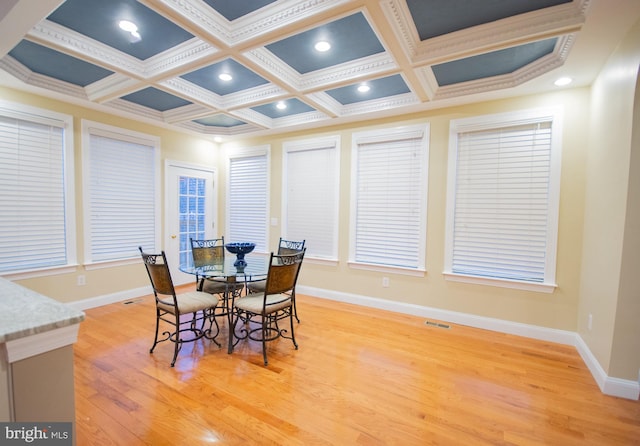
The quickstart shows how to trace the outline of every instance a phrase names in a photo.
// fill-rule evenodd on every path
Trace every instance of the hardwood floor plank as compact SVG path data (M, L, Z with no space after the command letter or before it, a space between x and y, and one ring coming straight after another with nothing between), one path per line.
M573 347L445 323L449 328L428 325L420 318L299 295L298 309L302 322L294 327L300 350L295 350L290 340L280 339L268 344L269 366L263 367L260 343L241 341L231 356L226 353L227 325L224 321L219 339L223 349L204 339L184 346L173 369L169 366L173 353L172 343L160 343L150 355L154 326L153 298L147 296L129 304L115 304L88 310L74 349L78 445L187 445L211 443L229 445L513 445L634 445L640 437L640 403L603 395Z

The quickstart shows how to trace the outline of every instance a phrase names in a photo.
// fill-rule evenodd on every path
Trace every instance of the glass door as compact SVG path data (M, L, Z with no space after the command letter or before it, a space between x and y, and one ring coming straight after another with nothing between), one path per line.
M192 257L190 243L190 238L199 239L217 238L215 223L215 207L214 178L214 171L191 166L180 165L173 163L167 165L167 234L165 248L175 284L180 284L195 280L195 277L179 272L180 266L188 266L192 264Z

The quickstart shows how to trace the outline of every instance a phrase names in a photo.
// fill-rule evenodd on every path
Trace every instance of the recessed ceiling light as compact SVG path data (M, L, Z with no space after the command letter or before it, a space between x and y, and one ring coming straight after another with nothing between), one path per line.
M141 39L141 35L138 32L138 28L136 24L130 21L126 20L121 20L118 25L123 30L130 33L133 38L139 40Z
M220 80L225 81L230 81L234 78L228 73L222 73L218 76Z
M283 110L287 108L287 106L285 102L284 101L280 101L276 104L276 108L280 109L278 110Z
M361 83L357 88L358 91L362 93L365 93L369 91L370 90L370 86L365 83Z
M331 47L330 43L325 41L320 41L316 43L314 47L317 51L321 52L325 52L329 50Z
M561 77L554 82L554 85L559 86L564 86L570 84L572 81L573 80L569 77Z

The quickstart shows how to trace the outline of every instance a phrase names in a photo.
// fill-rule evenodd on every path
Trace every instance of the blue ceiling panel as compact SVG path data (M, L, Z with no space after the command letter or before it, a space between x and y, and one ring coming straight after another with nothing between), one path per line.
M263 78L232 59L226 59L220 62L180 76L186 80L215 93L222 96L269 83ZM233 76L233 81L223 81L217 77L222 73L227 73Z
M326 91L332 97L343 105L360 102L403 94L411 92L400 74L364 82L370 89L366 92L362 92L358 91L358 87L364 83L362 82Z
M478 25L488 23L516 15L566 3L570 4L571 0L451 0L444 1L440 0L407 0L407 5L411 14L421 40L424 40Z
M358 13L265 46L267 49L302 75L307 73L364 57L384 52L384 48L362 13ZM329 42L332 46L329 51L323 53L313 50L315 43L322 40Z
M218 114L211 116L195 120L193 121L199 124L209 127L220 127L229 128L237 126L246 124L246 123L224 114Z
M230 21L234 20L255 11L276 1L277 0L253 0L249 1L245 0L204 0L208 5Z
M139 59L144 60L171 48L192 38L191 34L135 0L67 0L47 18L52 21ZM121 20L126 20L136 23L142 40L136 42L132 40L131 35L118 27Z
M102 79L114 73L113 72L103 68L56 51L39 45L29 41L23 40L8 54L14 58L33 72L55 78L61 80L83 87Z
M152 87L147 88L122 97L122 99L162 112L168 110L191 104L191 102Z
M295 98L285 100L253 107L252 110L256 111L273 119L303 113L314 111L315 109L309 106L303 102ZM277 108L277 104L281 102L286 105L286 109L281 109Z
M497 51L441 64L431 67L439 85L443 86L511 73L548 54L553 52L557 39L553 38Z

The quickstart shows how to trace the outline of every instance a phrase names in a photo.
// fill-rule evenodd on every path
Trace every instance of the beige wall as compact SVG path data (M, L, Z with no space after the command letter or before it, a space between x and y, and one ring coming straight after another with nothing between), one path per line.
M639 144L638 105L640 99L636 90L640 57L640 23L637 23L604 67L592 89L592 98L588 152L584 235L579 316L579 333L607 374L621 378L637 380L640 367L640 289L638 246L638 214L640 205L637 178L640 173L638 157ZM591 330L586 326L589 314L594 318Z
M161 178L164 183L164 160L169 159L215 166L217 153L217 145L205 139L116 116L95 110L7 88L0 87L0 96L4 100L21 103L55 111L73 116L74 136L75 190L76 198L77 258L79 265L75 273L70 273L46 276L15 281L22 285L62 302L70 302L89 298L115 294L142 287L149 287L149 282L142 264L119 266L110 268L85 270L83 263L84 243L83 245L82 176L81 120L85 119L161 137ZM86 286L77 286L77 277L80 273L86 277ZM160 232L164 237L164 225ZM164 217L164 207L161 213Z
M637 250L631 251L631 243L638 243L631 224L638 215L637 192L627 191L631 141L630 100L636 84L611 78L617 65L637 67L638 26L627 41L627 47L607 66L595 87L568 89L549 94L500 100L419 113L363 123L237 141L229 145L246 147L269 144L271 149L270 217L281 218L282 146L284 141L336 134L341 136L341 173L339 247L339 263L334 266L306 262L300 278L301 285L366 296L580 333L605 369L615 371L617 377L635 379L638 367L637 353L631 362L618 359L632 352L632 343L638 339L637 279L628 271L638 272ZM452 119L557 105L564 109L564 126L558 248L556 277L559 288L550 294L444 281L443 274L448 136L449 124ZM348 268L348 254L351 135L360 130L429 122L431 129L428 203L427 272L425 278L386 273L391 286L382 288L381 273ZM226 165L223 151L207 140L77 106L1 87L0 95L6 99L74 115L76 167L78 258L82 264L82 219L80 122L83 118L159 136L161 140L163 170L165 158L205 164L218 169L218 210L220 229L224 233ZM149 285L141 264L87 271L81 266L73 273L22 280L21 284L63 302L68 302L119 293ZM274 247L280 234L280 226L270 227L270 244ZM76 285L77 274L86 274L87 286ZM586 329L587 314L594 314L592 331ZM626 308L636 312L627 317ZM618 301L626 305L621 313Z
M321 132L311 132L237 141L224 147L271 145L271 217L281 218L282 145L286 140L339 135L341 142L341 177L339 245L339 262L337 266L313 264L310 258L301 272L300 283L307 286L419 305L559 329L575 331L577 327L577 316L583 217L584 187L584 174L587 138L584 128L589 116L589 89L574 89L552 94L489 102L415 114L357 125L325 129ZM445 281L443 276L446 194L446 182L449 124L452 119L478 115L560 105L565 111L563 147L560 221L557 274L558 289L551 294L458 283ZM366 129L390 127L425 122L431 123L427 247L427 276L419 277L352 269L347 265L349 238L349 208L351 139L352 133ZM274 247L280 235L280 226L271 228L270 243ZM382 288L382 275L390 278L389 288Z

